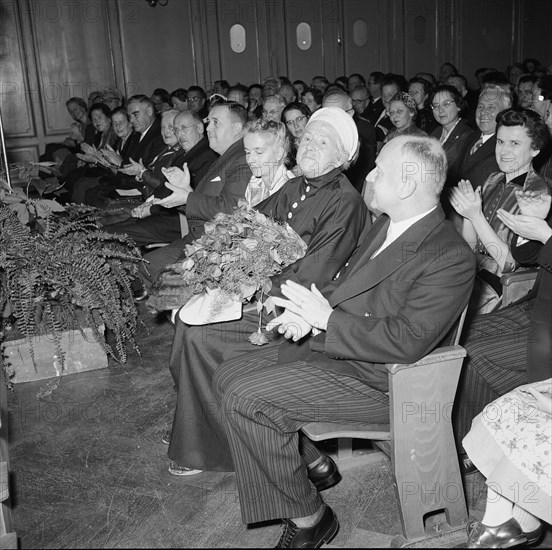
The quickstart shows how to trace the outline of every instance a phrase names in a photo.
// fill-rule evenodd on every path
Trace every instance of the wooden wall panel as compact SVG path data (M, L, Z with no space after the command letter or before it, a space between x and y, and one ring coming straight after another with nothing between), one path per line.
M0 95L1 99L0 108L3 116L4 132L7 138L20 137L33 137L36 132L32 109L32 95L36 98L37 94L31 94L28 78L27 59L24 53L24 46L19 19L14 1L1 1L0 6Z
M380 0L348 0L343 3L343 42L345 61L345 73L349 75L355 73L361 73L367 80L370 72L382 70L387 63L386 55L379 46L386 41L386 26L381 24L382 22L380 7ZM367 43L359 46L354 39L354 27L357 20L366 23L367 33Z
M156 87L165 88L170 92L177 88L186 88L196 83L196 69L194 63L194 51L192 42L194 17L192 15L192 2L188 0L169 1L168 5L152 8L144 0L117 0L118 13L123 53L125 75L128 95L143 93L149 96Z
M116 84L112 60L108 17L113 5L105 0L93 2L72 3L61 0L43 3L39 0L29 0L27 7L29 11L32 25L34 52L38 72L40 97L42 106L45 135L61 135L66 133L70 121L66 110L65 101L73 96L87 97L91 91Z

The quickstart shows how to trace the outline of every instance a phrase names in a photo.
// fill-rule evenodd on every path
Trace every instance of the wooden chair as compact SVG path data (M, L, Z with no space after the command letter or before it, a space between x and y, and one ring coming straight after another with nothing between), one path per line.
M388 364L387 368L389 375L390 423L385 425L352 423L348 424L317 422L310 423L303 428L303 432L313 441L339 438L338 461L352 455L352 438L373 440L391 459L405 541L401 536L393 543L398 546L427 537L425 518L434 512L444 511L450 529L459 528L466 524L468 515L451 422L451 413L462 364L466 352L458 343L466 313L465 309L449 337L450 346L440 347L413 364Z
M505 274L501 276L502 292L501 308L506 306L526 296L531 290L535 282L539 268L532 268Z

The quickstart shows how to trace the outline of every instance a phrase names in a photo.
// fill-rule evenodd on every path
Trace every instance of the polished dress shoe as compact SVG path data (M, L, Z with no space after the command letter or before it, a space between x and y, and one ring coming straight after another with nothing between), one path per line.
M307 468L308 476L309 478L319 492L327 489L339 483L342 478L336 464L328 455L324 455L321 461L311 468Z
M510 518L509 520L495 527L489 527L478 521L472 521L467 524L468 542L460 547L467 548L509 548L517 546L530 546L537 543L542 533L542 526L535 530L530 532L524 532L516 519Z
M284 530L278 543L276 548L319 548L323 543L328 543L334 538L338 531L339 527L338 521L332 509L325 504L322 516L316 524L308 528L299 528L292 520L284 519Z

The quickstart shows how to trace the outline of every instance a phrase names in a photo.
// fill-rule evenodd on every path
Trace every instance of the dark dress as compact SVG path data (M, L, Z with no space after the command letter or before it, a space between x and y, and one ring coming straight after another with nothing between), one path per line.
M181 465L197 469L220 471L233 471L233 463L211 384L215 371L226 360L256 350L247 338L258 327L258 314L254 311L244 314L241 320L201 326L188 326L178 319L170 359L170 369L177 387L178 395L168 456ZM273 218L286 220L309 246L305 257L287 268L283 273L273 279L272 294L279 294L280 281L290 279L306 286L313 282L321 289L332 279L347 260L355 248L366 218L366 208L360 196L338 169L323 176L307 181L302 177L290 180L276 193L258 205L257 209Z

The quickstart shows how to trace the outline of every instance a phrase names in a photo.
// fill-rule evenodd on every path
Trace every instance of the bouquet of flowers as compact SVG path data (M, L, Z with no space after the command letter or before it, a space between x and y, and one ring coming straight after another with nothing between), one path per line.
M241 201L231 214L220 213L205 225L205 234L185 247L185 259L166 267L152 290L147 306L155 312L185 307L202 317L193 324L201 324L240 318L242 301L252 297L255 292L268 293L271 287L270 277L281 272L283 268L303 257L308 246L288 224L278 223L248 206L247 202ZM229 317L223 313L229 308L233 310Z

